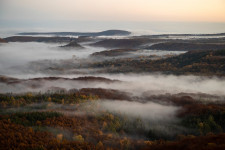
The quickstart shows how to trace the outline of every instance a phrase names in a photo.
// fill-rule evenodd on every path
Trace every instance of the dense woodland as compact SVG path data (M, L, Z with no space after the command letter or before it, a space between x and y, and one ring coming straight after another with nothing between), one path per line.
M178 96L170 96L167 100L167 105L173 105L182 107L177 114L179 121L173 124L186 129L182 133L172 136L149 129L145 128L145 121L140 118L132 119L123 114L113 114L104 110L96 112L96 108L99 109L98 101L101 94L97 95L90 95L74 93L50 93L46 94L36 93L29 93L20 95L8 94L1 94L0 97L1 102L0 129L1 148L12 149L100 149L154 149L158 150L163 149L188 149L192 148L197 149L225 149L223 142L225 137L224 131L225 129L225 108L224 104L216 103L205 103L186 96L176 97ZM158 103L166 102L159 95ZM76 112L82 112L82 115L74 113ZM151 97L145 99L153 100Z

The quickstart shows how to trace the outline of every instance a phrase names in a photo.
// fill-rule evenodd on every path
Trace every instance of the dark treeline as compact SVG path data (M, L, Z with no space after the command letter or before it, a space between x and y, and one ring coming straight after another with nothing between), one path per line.
M92 64L91 66L95 68L104 68L106 73L107 72L115 73L128 72L161 72L167 74L188 74L212 76L213 75L224 76L225 74L224 69L225 71L225 50L217 50L213 51L191 51L180 55L167 58L154 60L148 59L145 57L138 59L127 58L105 61Z

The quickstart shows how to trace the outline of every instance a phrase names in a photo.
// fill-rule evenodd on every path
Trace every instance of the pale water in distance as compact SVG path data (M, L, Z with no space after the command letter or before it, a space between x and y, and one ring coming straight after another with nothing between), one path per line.
M47 21L37 22L28 22L12 21L10 22L6 21L2 21L0 24L0 37L5 37L13 35L20 32L58 32L62 31L79 32L96 32L105 30L114 29L126 30L130 31L135 35L158 34L168 34L172 33L177 34L204 34L221 33L225 32L225 22L218 23L206 22L127 22L93 21L53 21L49 22Z

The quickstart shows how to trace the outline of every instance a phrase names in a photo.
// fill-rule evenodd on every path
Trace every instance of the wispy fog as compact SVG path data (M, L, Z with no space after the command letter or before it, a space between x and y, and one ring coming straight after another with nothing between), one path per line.
M91 47L83 43L84 49L65 49L58 47L66 43L59 43L55 44L51 43L39 43L35 42L25 43L14 43L8 43L0 45L0 75L24 79L28 78L48 76L56 76L70 78L74 78L84 76L104 77L110 79L118 80L122 82L114 82L110 83L95 81L89 82L74 80L67 80L63 79L57 80L43 80L39 81L31 80L8 84L9 83L1 83L0 93L5 93L9 92L22 93L29 91L34 92L45 92L54 87L62 88L66 90L88 88L96 88L113 89L131 93L131 96L142 96L144 92L146 95L154 95L170 93L171 94L175 94L183 92L186 93L205 93L215 95L224 96L225 79L223 78L210 77L188 76L165 75L159 74L93 74L91 70L93 68L80 68L81 72L74 70L74 67L84 66L87 61L91 62L94 60L89 57L89 55L95 52L103 51L105 49ZM174 54L180 54L176 52L153 51L144 51L140 54L147 55L154 54L160 56L173 53ZM96 61L101 61L97 59ZM80 74L85 72L85 74Z
M74 48L68 49L60 48L59 46L65 45L67 43L41 43L33 42L21 43L16 42L12 43L0 44L0 74L3 75L9 75L24 74L24 71L28 72L33 69L24 67L26 66L31 62L33 62L43 60L65 60L75 58L86 58L91 54L95 52L101 51L104 49L100 48L97 48L85 46L85 49L78 49ZM20 69L24 70L20 72ZM29 70L25 70L23 69L31 69Z
M103 109L105 109L110 112L113 113L118 113L123 114L130 117L136 118L140 117L142 120L151 121L164 121L166 122L173 121L175 118L176 111L180 109L179 108L174 106L168 106L162 105L155 103L150 102L148 103L131 102L127 101L102 101L99 103Z
M188 130L178 125L180 119L176 117L177 112L182 108L170 105L163 105L156 103L150 102L144 103L125 101L101 100L97 101L89 102L82 103L78 105L66 105L51 103L47 103L33 104L22 107L16 108L10 108L4 111L7 113L23 112L44 111L51 111L53 110L61 113L67 116L81 116L85 115L96 116L100 116L106 114L106 112L115 115L113 116L121 117L127 123L123 125L128 130L133 130L133 126L135 126L143 131L147 134L149 130L153 131L159 135L162 135L166 137L173 137L174 135L183 133Z
M121 74L117 75L104 75L104 77L107 77L111 79L118 79L127 82L131 85L126 86L120 85L120 89L128 89L136 93L140 93L143 91L150 91L147 93L152 94L157 94L157 90L160 93L171 93L173 94L181 92L191 92L195 93L199 92L211 94L225 95L225 90L224 92L223 88L225 85L225 79L223 78L218 78L214 77L214 78L195 76L179 76L171 75L149 74L143 75L131 74ZM127 84L126 82L124 85Z
M213 95L225 96L225 91L223 90L225 86L225 78L214 78L194 76L179 76L171 75L149 74L145 75L129 74L118 74L114 75L104 74L93 75L99 77L104 77L109 79L118 80L122 82L111 82L111 83L96 81L91 81L67 80L63 79L49 80L46 79L42 80L26 80L21 82L10 84L5 83L1 83L1 87L0 92L2 93L11 92L22 93L27 91L36 92L45 92L53 87L59 87L67 90L77 88L75 89L90 88L96 88L113 89L131 93L131 96L141 96L144 92L146 96L147 95L156 95L169 93L172 94L183 93L181 92L188 93L205 93ZM75 75L73 76L63 76L66 77L79 77L84 75Z
M72 70L76 67L84 66L84 64L97 62L105 60L122 58L123 57L131 57L148 56L153 55L156 57L163 57L166 55L177 55L185 52L169 51L144 50L139 50L135 52L129 52L123 56L112 57L102 56L96 58L94 57L90 57L90 55L96 52L107 50L99 47L94 47L88 46L88 43L79 43L84 47L83 49L69 48L65 48L59 47L68 43L53 43L31 42L24 42L26 43L18 42L9 42L11 43L1 44L0 47L0 75L13 76L18 77L24 75L23 77L31 77L41 73L44 74L58 75L59 74L67 74L77 72L77 70ZM81 68L78 71L86 73L86 71ZM51 68L58 68L52 71Z
M125 116L128 120L133 121L134 121L137 125L139 121L141 121L141 125L139 122L139 127L140 125L143 131L144 129L146 133L150 130L155 132L159 135L172 137L177 134L185 133L187 129L185 129L177 125L178 121L180 120L176 117L177 111L181 108L174 106L168 106L150 102L148 103L131 102L125 101L101 101L99 104L102 109L107 111L113 114ZM129 127L131 125L128 125L128 129Z
M163 57L167 55L179 55L184 53L187 51L169 51L155 50L148 50L142 49L144 50L140 50L135 52L130 52L131 56L133 55L134 56L148 56L152 55L156 56Z
M18 43L14 42L16 43L10 43L4 44L0 46L0 57L1 57L0 61L1 65L5 67L5 68L10 66L23 65L30 61L33 61L43 59L59 59L63 57L69 59L67 58L71 58L71 55L73 55L76 53L69 51L60 51L57 47L60 45L58 44L54 44L38 43L34 42L28 43Z
M143 120L154 122L172 122L176 120L176 116L175 116L177 112L180 108L176 106L168 105L163 105L156 103L151 102L145 103L134 102L128 101L106 100L99 100L97 101L81 103L79 106L73 105L65 105L53 103L36 103L25 106L24 107L12 108L7 109L8 112L21 112L40 111L53 110L61 112L65 114L66 115L80 115L85 113L92 114L93 112L97 114L107 111L113 114L122 115L124 115L130 118L139 118Z

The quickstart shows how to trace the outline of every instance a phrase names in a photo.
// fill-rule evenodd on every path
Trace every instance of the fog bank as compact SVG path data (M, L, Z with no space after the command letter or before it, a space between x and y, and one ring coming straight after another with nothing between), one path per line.
M170 93L168 94L189 93L203 93L207 94L220 96L225 97L225 91L223 90L225 86L225 78L217 78L215 77L211 78L207 77L191 76L178 76L172 75L150 74L141 75L133 74L116 74L112 75L108 74L98 74L91 77L102 77L113 80L117 80L120 82L106 82L99 80L88 80L90 81L76 79L78 77L83 77L87 75L76 75L72 76L67 75L66 78L59 78L51 79L45 78L26 80L19 80L19 82L14 82L10 83L4 82L0 82L1 88L0 93L7 93L11 92L15 93L36 92L45 92L49 90L53 90L58 88L64 90L76 89L89 88L94 88L113 89L121 91L130 93L129 97L130 96L142 96L144 93L146 97L147 96L165 94ZM75 79L70 79L74 77Z

